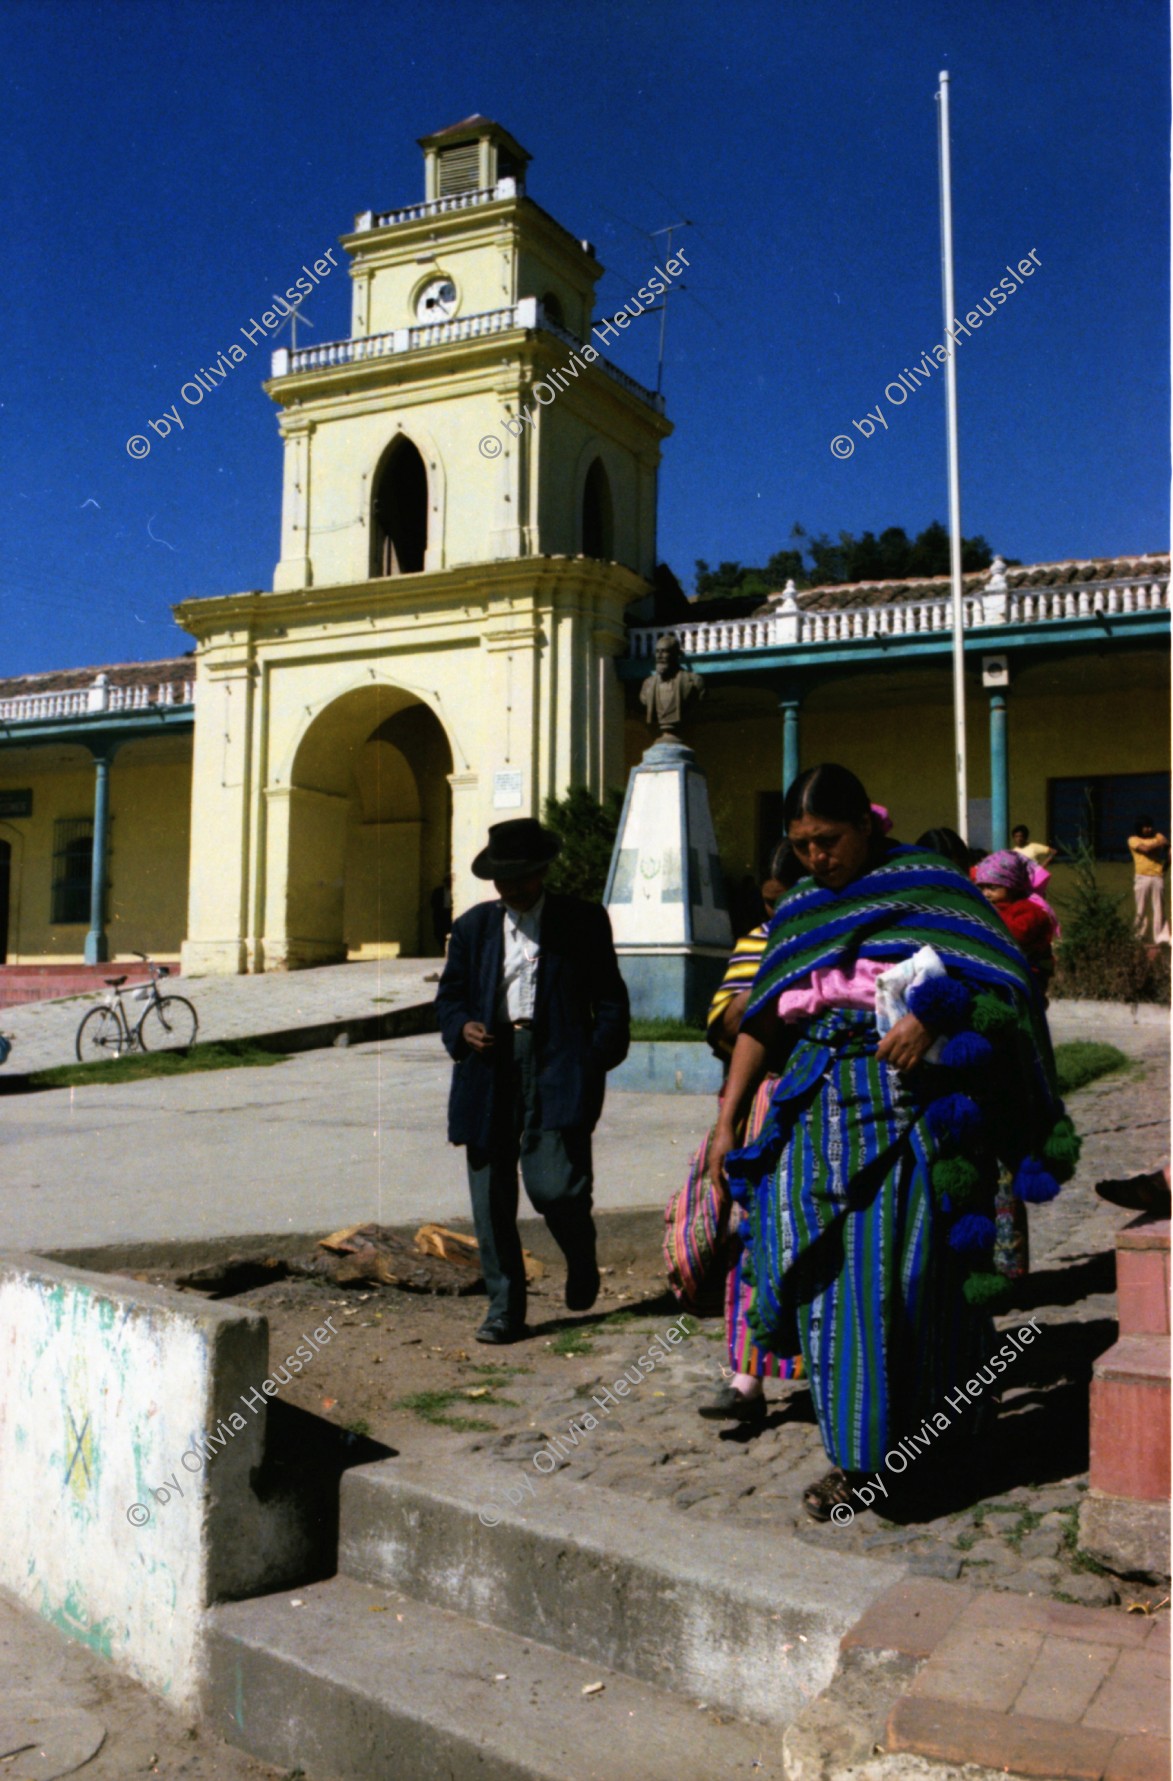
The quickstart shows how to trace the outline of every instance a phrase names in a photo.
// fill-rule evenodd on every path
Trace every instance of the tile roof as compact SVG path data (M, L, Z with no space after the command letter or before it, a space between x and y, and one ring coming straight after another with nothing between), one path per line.
M168 685L182 685L195 679L196 667L193 654L183 657L144 663L101 665L41 673L0 679L0 698L17 698L38 694L89 688L99 674L107 674L110 686L128 687Z
M1007 589L1012 592L1030 588L1049 588L1169 577L1170 557L1169 552L1123 557L1066 560L1059 562L1006 567L1004 572ZM948 576L826 585L797 592L800 610L832 610L948 597L952 588ZM963 593L977 596L987 588L992 570L987 569L962 575ZM775 610L782 593L776 593L754 610L763 614Z

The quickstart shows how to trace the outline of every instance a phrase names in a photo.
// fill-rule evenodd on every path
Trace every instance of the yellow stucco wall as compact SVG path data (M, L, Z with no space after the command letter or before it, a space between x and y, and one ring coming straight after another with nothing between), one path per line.
M432 951L428 898L452 863L456 912L484 896L469 868L491 822L541 811L545 797L583 783L595 793L621 779L622 691L612 664L624 647L623 610L644 584L612 564L554 559L506 562L461 572L403 577L349 587L191 602L180 613L202 641L198 653L189 930L183 956L188 971L267 970L325 961L372 948ZM368 876L378 860L395 860L395 879L379 891ZM371 758L369 740L377 730L390 747Z
M190 736L170 736L127 743L117 751L110 772L110 841L108 857L107 929L111 959L128 958L135 949L164 958L177 959L186 930L192 746ZM51 922L54 824L59 819L92 817L95 774L88 750L48 744L42 747L0 750L0 789L32 789L33 811L31 818L0 820L0 837L13 848L8 939L8 963L81 962L88 922L58 926Z
M1015 672L1008 694L1011 823L1027 823L1035 840L1047 840L1047 787L1050 778L1169 771L1169 678L1167 657L1162 650L1128 651L1109 646L1099 658L1084 653ZM898 839L911 841L932 825L956 826L951 685L948 670L935 668L828 678L804 698L800 716L801 765L837 760L859 775L875 800L890 807ZM723 686L710 677L700 715L683 733L708 776L715 827L729 885L756 873L759 850L770 838L758 833L758 793L781 789L782 724L775 693L763 688ZM973 678L967 704L970 797L989 798L989 698ZM629 696L625 746L628 767L635 763L650 737ZM1096 871L1105 888L1125 895L1131 887L1131 866L1102 861ZM1053 889L1062 899L1067 868L1055 867Z
M273 398L287 404L280 420L285 447L281 558L274 575L275 590L346 585L372 577L375 494L388 449L402 435L418 449L427 473L426 573L510 558L581 553L583 487L592 458L602 456L609 475L614 516L611 558L647 578L654 570L657 472L661 440L671 428L655 411L589 362L562 389L548 378L570 361L572 349L548 333L515 329L486 343L418 349L397 359L280 378L266 386ZM523 408L532 416L532 424L517 418Z

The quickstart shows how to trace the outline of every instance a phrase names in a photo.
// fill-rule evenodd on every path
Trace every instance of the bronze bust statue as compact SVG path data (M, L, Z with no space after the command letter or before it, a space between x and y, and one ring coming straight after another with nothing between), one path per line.
M649 727L657 727L664 736L671 738L685 719L690 702L695 705L704 695L701 676L681 666L680 642L674 633L666 633L658 639L655 652L656 671L642 683L640 697Z

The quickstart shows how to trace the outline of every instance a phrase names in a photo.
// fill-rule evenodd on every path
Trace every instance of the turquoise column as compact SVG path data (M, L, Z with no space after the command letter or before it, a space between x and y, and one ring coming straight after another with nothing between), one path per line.
M991 795L991 835L992 849L996 851L1010 848L1009 818L1009 774L1007 716L1007 699L1004 691L992 691L990 695L990 773Z
M782 715L782 789L784 796L800 771L800 750L799 717L800 700L796 697L786 696L779 702Z
M104 925L109 822L109 770L113 750L95 753L96 772L93 829L90 911L90 927L85 939L84 960L88 965L108 961L108 943Z

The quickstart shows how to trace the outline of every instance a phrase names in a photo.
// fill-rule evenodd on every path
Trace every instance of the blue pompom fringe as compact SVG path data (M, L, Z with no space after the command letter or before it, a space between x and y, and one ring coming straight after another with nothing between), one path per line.
M953 1094L940 1097L929 1104L925 1116L929 1129L938 1141L951 1140L959 1146L981 1136L983 1125L981 1109L971 1097L963 1094Z
M935 1032L948 1035L958 1032L968 1024L972 1009L972 994L962 983L947 976L929 978L909 991L907 999L909 1008L916 1018Z
M1060 1191L1060 1185L1056 1178L1035 1159L1029 1156L1020 1165L1013 1183L1015 1194L1027 1203L1043 1203L1056 1197Z
M939 1060L942 1065L961 1070L978 1070L987 1066L993 1058L993 1048L989 1041L973 1031L962 1031L947 1040L942 1049Z
M953 1250L962 1255L986 1252L992 1249L995 1241L995 1225L989 1218L974 1213L960 1217L948 1235L948 1243Z

